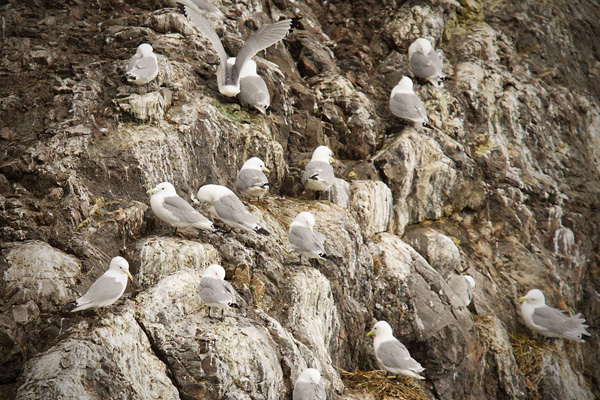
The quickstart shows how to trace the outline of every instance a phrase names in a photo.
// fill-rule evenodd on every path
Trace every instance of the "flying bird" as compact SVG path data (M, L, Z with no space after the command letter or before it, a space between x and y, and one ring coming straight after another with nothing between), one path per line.
M217 264L212 264L203 272L198 289L199 295L203 302L209 306L209 318L210 316L210 310L214 307L220 308L224 313L224 309L229 307L234 308L239 308L239 306L236 302L236 299L239 295L230 283L224 280L225 276L225 271L223 267Z
M335 180L333 168L330 163L334 161L332 151L326 146L319 146L314 151L310 162L306 166L302 178L302 182L305 188L314 191L326 191L334 184Z
M389 103L392 114L415 125L428 127L428 121L427 112L423 103L413 90L413 83L411 79L405 76L399 82L392 90Z
M181 5L184 14L197 28L202 34L208 38L217 52L220 59L220 64L217 70L217 82L220 93L226 96L231 97L237 96L241 92L240 83L241 75L247 62L256 54L283 39L290 31L292 20L288 19L266 25L261 28L248 38L238 53L236 57L228 58L224 48L218 36L208 21L198 13L186 5Z
M309 212L301 212L296 216L289 229L288 236L291 248L299 252L301 256L303 255L308 258L328 258L324 250L324 243L325 239L323 235L314 230L315 220L314 216Z
M70 312L74 312L95 307L106 307L111 305L119 299L126 289L128 276L132 281L133 279L129 271L129 264L124 258L119 256L112 259L108 270L94 282L85 295L76 300L76 307Z
M573 340L579 342L583 342L582 335L591 335L585 329L589 327L585 324L585 320L579 313L572 317L566 315L564 311L553 308L545 305L545 298L543 293L537 289L533 289L528 292L526 296L520 298L519 301L522 302L521 309L521 313L526 324L529 328L545 336L552 337L556 337Z
M442 71L443 64L441 56L433 48L429 40L422 38L417 38L410 46L408 50L409 64L412 71L415 77L427 80L437 87L443 87L443 80L445 76Z
M128 66L125 76L129 82L139 85L147 84L148 83L155 79L159 71L157 58L153 51L151 44L144 43L138 46L136 53L130 60Z
M150 201L152 210L159 219L168 224L176 228L185 227L190 227L208 230L215 230L213 223L196 210L185 200L178 195L173 185L167 181L159 184L153 189L148 190L147 193L151 195Z
M206 0L169 0L169 4L173 7L187 6L194 11L199 14L205 12L215 17L220 19L224 18L224 15L218 7Z
M255 198L260 199L269 189L269 181L265 174L270 172L261 159L257 157L252 157L245 162L238 173L236 180L236 187L239 192L251 198Z
M259 225L257 217L249 212L233 191L224 186L219 185L209 184L201 187L196 195L200 201L211 203L211 212L224 223L234 228L238 228L246 231L253 232L265 235L271 235L268 231Z
M326 380L322 378L318 370L311 368L306 368L299 376L295 383L293 394L293 400L326 400Z
M386 376L388 372L397 375L401 375L417 379L425 379L419 373L425 369L419 363L411 357L409 352L404 345L393 336L393 332L391 326L385 321L379 321L374 325L373 330L367 333L367 336L374 335L374 347L376 359L379 363L386 371Z

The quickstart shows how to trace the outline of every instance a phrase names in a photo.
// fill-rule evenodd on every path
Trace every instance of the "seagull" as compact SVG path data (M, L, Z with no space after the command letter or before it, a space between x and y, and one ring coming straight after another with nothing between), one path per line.
M449 286L455 293L463 302L467 306L471 303L474 287L475 289L475 280L471 276L467 275L461 275L451 274L446 281Z
M265 115L270 104L270 95L266 84L262 77L257 74L257 69L256 62L250 58L244 65L240 73L240 91L237 95L237 97L242 103L255 108L261 113ZM235 59L231 58L227 61L232 67L235 63Z
M326 390L325 392L326 381L322 379L319 371L313 368L306 368L299 376L295 383L293 394L293 400L326 400Z
M146 43L143 43L138 46L136 53L130 60L125 76L129 82L139 85L147 84L148 83L155 79L158 74L158 63L156 55L153 53L153 49L151 45Z
M333 169L330 163L334 161L332 151L326 146L319 146L314 151L310 162L306 165L302 179L302 183L306 189L317 191L326 191L335 183L335 177Z
M440 56L433 48L429 40L422 38L418 38L409 46L408 53L410 67L415 77L428 80L436 87L443 87L443 80L445 76L442 71L443 62Z
M413 90L413 83L411 79L405 76L399 82L392 90L389 103L392 114L402 119L417 125L428 127L428 121L427 112L423 103Z
M127 285L127 278L133 279L129 271L129 264L124 258L119 256L112 259L108 270L100 277L96 280L88 290L85 295L76 300L76 307L70 312L74 312L94 307L105 307L111 305L121 297L125 290Z
M379 321L374 325L373 330L367 333L367 336L374 335L374 348L377 361L386 371L386 377L388 372L397 375L401 375L418 379L425 379L419 373L425 369L418 362L411 357L409 352L404 345L393 336L393 332L391 326L385 321Z
M296 216L289 229L288 235L291 248L299 252L301 256L303 255L309 258L328 258L324 250L324 243L325 239L323 235L313 229L315 224L315 217L309 212L301 212Z
M236 187L239 192L251 198L256 198L260 199L269 189L269 182L265 174L271 172L265 166L264 162L259 157L252 157L245 162L238 173L236 181Z
M224 15L218 7L206 0L169 0L169 4L173 7L179 7L179 4L183 5L188 7L197 13L201 15L203 11L215 17L220 19L224 18Z
M209 306L209 318L210 316L210 309L213 307L221 308L224 313L224 309L229 307L234 308L239 308L239 305L235 301L238 294L230 283L225 281L225 271L223 267L217 264L212 264L203 272L198 289L201 300Z
M292 21L291 19L287 19L264 26L248 38L238 53L236 57L228 58L224 48L218 36L208 21L198 13L186 5L182 5L182 10L184 14L198 29L202 34L208 38L217 52L220 59L220 64L217 70L217 81L220 94L230 97L234 97L240 93L240 78L246 64L255 54L267 48L281 40L289 33Z
M196 195L200 201L211 203L211 212L227 225L247 231L258 233L265 235L270 235L269 232L258 224L258 218L249 212L233 191L224 186L209 184L201 187Z
M552 337L556 337L573 340L579 342L584 342L581 335L591 335L585 330L589 326L584 324L585 320L579 313L572 317L566 315L564 311L553 308L545 305L545 298L543 293L537 289L533 289L528 292L526 296L520 298L519 301L522 302L521 308L521 312L527 326L531 329L545 336Z
M159 184L153 189L148 190L147 193L151 195L150 201L152 210L159 219L176 228L185 227L191 227L199 229L203 229L212 231L215 230L213 223L196 210L186 201L177 194L173 185L167 181Z

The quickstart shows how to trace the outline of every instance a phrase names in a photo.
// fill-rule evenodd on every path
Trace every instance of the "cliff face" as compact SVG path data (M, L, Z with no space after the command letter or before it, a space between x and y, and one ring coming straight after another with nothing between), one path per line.
M600 6L593 0L500 2L468 0L460 10L444 3L383 1L214 1L228 18L214 22L228 52L234 54L251 31L281 17L302 17L299 29L255 59L271 91L273 113L265 119L218 94L214 75L218 58L210 45L181 14L156 1L27 1L2 4L2 40L0 68L0 210L2 253L0 260L0 392L3 398L252 399L290 398L295 379L305 367L316 367L329 382L328 398L371 399L368 388L350 385L339 372L378 369L370 340L364 336L375 320L388 320L397 336L426 369L422 388L427 399L510 398L589 399L600 397L598 222L600 150ZM215 183L233 187L238 169L251 156L261 156L270 170L271 196L248 207L272 234L268 237L235 231L222 234L183 230L181 236L168 236L169 228L153 216L145 190L168 180L191 202L201 184ZM436 129L422 132L402 125L388 112L389 91L408 70L407 47L418 37L427 37L445 52L445 88L414 84ZM542 340L524 326L517 299L533 287L543 290L550 305L584 313L592 335L584 344ZM141 287L130 286L113 309L71 314L63 306L85 292L116 254L126 258ZM247 304L239 310L227 310L222 320L210 318L196 293L202 270L211 263L221 263ZM299 184L302 170L317 144L326 144L335 152L338 179L329 201L308 200ZM286 242L288 225L301 210L314 213L330 259L300 264ZM161 73L147 91L124 84L120 76L137 45L150 42L159 56ZM472 306L465 308L444 281L449 273L466 270L477 282Z

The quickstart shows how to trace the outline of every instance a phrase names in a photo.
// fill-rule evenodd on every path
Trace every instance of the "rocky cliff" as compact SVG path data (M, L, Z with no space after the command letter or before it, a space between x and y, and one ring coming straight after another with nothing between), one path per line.
M9 0L1 3L0 81L0 239L0 399L290 399L295 378L306 367L318 368L329 382L328 399L423 398L434 399L591 399L600 397L598 210L600 203L600 7L595 0L509 2L464 0L461 8L435 1L214 0L227 17L214 22L228 52L234 54L248 35L264 24L285 17L300 17L299 25L285 40L255 58L271 92L273 112L266 118L220 95L214 78L218 57L208 41L179 12L158 1ZM176 236L152 214L146 190L165 180L174 184L181 196L193 203L199 186L212 182L233 187L238 169L251 156L262 157L270 171L271 194L261 202L247 205L271 233L268 237L238 232L212 233L183 230ZM426 37L445 52L445 70L450 78L442 89L420 82L414 89L426 104L433 131L421 131L403 125L388 111L389 92L403 75L410 75L406 48L418 37ZM583 343L544 340L526 328L519 313L518 298L534 287L544 290L549 305L583 313L593 335ZM425 368L426 380L413 386L401 381L390 385L362 372L378 368L367 332L381 318L390 322L395 334ZM85 292L117 254L127 259L141 287L131 286L112 308L71 314L63 307ZM210 263L222 263L229 279L247 303L240 310L227 310L222 320L209 317L196 292L202 271ZM300 177L314 147L327 144L336 154L335 171L339 179L327 200L316 201L302 192ZM301 263L286 241L289 224L301 210L314 213L330 259ZM137 45L150 42L159 56L160 75L146 90L128 85L120 78ZM467 309L444 282L449 273L467 271L477 283L472 305Z

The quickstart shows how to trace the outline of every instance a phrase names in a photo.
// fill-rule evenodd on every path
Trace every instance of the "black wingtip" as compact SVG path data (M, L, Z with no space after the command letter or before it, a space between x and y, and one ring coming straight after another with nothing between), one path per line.
M291 18L292 22L291 23L291 30L298 29L298 30L303 29L303 28L301 20L302 20L302 17L295 17Z
M232 308L238 309L241 307L236 303L229 303L228 306Z
M330 260L331 259L330 256L329 256L325 253L320 253L319 256L324 259Z
M270 236L270 232L269 232L265 229L261 227L259 227L255 229L255 232L263 235Z
M423 122L422 126L427 129L431 130L435 129L432 126L427 123Z

